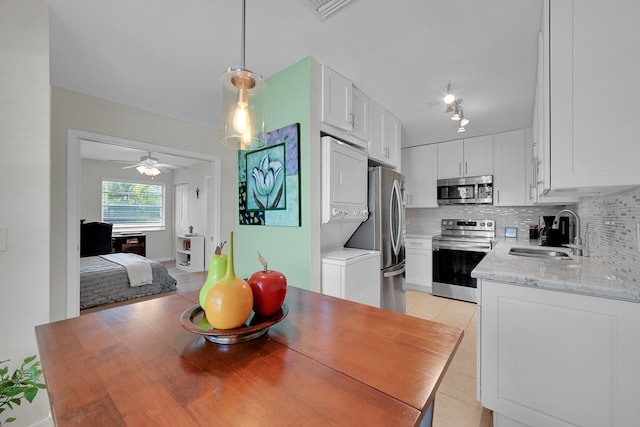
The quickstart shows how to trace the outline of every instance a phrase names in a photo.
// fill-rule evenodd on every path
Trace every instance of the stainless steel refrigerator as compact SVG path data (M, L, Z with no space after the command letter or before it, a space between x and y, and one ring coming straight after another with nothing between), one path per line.
M405 262L404 232L405 224L405 215L403 201L403 193L404 177L399 173L386 167L378 166L369 168L368 175L368 200L369 218L361 224L344 246L355 248L368 249L380 251L381 255L380 276L381 308L405 314L406 309Z

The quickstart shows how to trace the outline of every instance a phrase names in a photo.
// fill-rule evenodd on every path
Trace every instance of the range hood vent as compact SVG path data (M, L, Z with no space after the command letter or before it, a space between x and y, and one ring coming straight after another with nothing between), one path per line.
M322 21L335 12L352 1L353 0L303 0L303 2L312 8L318 18Z

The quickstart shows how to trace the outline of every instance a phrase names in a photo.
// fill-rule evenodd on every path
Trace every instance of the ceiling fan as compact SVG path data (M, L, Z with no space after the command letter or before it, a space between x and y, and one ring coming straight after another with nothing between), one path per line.
M140 156L140 161L135 164L123 167L122 169L136 168L139 173L152 177L158 175L163 172L167 172L162 168L170 167L170 165L160 163L158 158L151 156L151 151L147 155Z

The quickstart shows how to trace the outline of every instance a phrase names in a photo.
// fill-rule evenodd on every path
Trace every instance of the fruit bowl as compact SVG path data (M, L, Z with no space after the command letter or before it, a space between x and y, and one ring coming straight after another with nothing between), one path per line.
M191 307L184 311L180 318L180 323L183 328L192 333L204 336L209 341L219 344L234 344L249 341L258 338L266 333L269 327L283 320L288 315L288 306L284 303L278 312L271 316L265 317L257 316L254 311L242 327L230 329L216 329L211 326L207 320L204 311L199 304Z

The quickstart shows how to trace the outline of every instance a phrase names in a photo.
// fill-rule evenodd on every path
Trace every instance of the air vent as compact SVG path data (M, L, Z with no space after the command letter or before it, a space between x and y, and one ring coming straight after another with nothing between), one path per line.
M353 0L304 0L302 1L312 8L316 15L320 20L324 20L330 15L337 11L344 6L351 2Z

